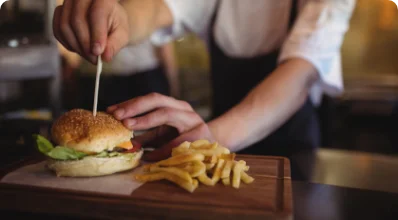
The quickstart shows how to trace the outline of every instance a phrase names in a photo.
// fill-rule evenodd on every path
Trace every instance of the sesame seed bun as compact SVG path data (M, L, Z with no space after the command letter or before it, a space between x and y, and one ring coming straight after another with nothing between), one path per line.
M125 142L130 141L133 136L133 132L128 129L119 121L109 114L102 112L98 112L96 117L94 117L91 111L80 109L74 109L60 116L54 123L51 130L51 135L54 142L58 145L75 149L75 150L87 153L98 153L107 150L111 151L119 144Z
M143 153L142 149L134 153L128 153L131 155L126 155L107 158L100 158L93 156L84 157L83 159L79 160L63 161L53 160L51 159L47 161L47 168L55 172L58 177L91 177L108 175L132 169L138 166Z

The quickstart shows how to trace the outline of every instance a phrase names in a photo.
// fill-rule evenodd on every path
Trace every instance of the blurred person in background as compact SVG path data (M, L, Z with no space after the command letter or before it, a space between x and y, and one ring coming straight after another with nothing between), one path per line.
M254 154L285 156L291 158L293 178L309 178L301 174L294 157L301 152L313 150L320 145L319 122L315 111L320 102L323 94L334 96L343 91L340 50L356 0L284 0L276 1L208 0L204 1L184 0L161 0L141 1L137 0L109 1L92 0L94 1L66 1L64 5L56 9L54 16L54 34L69 49L95 63L95 56L101 55L106 61L110 61L118 51L129 43L136 43L146 39L161 45L188 32L193 32L204 39L209 47L211 62L213 98L213 119L206 124L188 103L162 95L152 94L109 107L108 111L125 124L128 128L136 130L158 127L159 128L137 139L143 142L163 146L158 150L146 155L146 160L159 160L168 156L172 148L182 142L203 138L220 142L234 152ZM87 20L82 16L88 14Z

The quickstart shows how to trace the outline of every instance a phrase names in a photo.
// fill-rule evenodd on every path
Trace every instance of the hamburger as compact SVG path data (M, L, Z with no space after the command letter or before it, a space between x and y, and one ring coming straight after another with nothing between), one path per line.
M51 128L51 141L39 135L34 135L37 144L38 150L48 158L46 165L47 168L55 172L57 176L74 177L88 177L109 175L119 172L130 170L138 166L143 153L143 151L140 146L132 144L133 132L124 127L122 123L109 114L102 112L98 112L95 118L91 112L83 109L74 109L60 116L53 124Z

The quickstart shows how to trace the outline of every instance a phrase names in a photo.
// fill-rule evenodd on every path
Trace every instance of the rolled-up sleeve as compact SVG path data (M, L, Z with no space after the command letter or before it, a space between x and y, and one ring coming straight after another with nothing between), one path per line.
M210 22L215 6L217 0L206 0L202 1L194 0L164 0L164 1L170 10L173 17L173 24L169 27L163 28L156 31L152 34L151 39L152 43L159 45L166 43L170 41L178 38L182 36L188 32L192 32L205 39L206 41L209 26Z
M308 0L302 9L292 31L283 45L279 59L279 63L291 58L302 58L314 65L320 76L320 80L316 86L321 87L324 92L333 96L339 94L343 91L341 60L341 48L345 34L349 27L350 20L356 1L354 0Z

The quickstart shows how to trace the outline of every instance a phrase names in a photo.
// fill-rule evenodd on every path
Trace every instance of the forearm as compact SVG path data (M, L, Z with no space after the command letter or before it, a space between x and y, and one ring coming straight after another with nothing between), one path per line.
M311 64L304 60L300 59L292 59L280 65L270 76L253 89L243 101L226 113L213 121L209 122L209 126L216 140L228 147L233 151L237 151L258 141L269 135L287 121L304 103L308 96L308 92L311 86L318 78L318 74L315 68Z
M127 12L128 16L130 31L130 43L136 43L145 39L146 39L157 29L171 25L173 22L173 17L169 9L163 0L121 0L120 3L124 8Z

